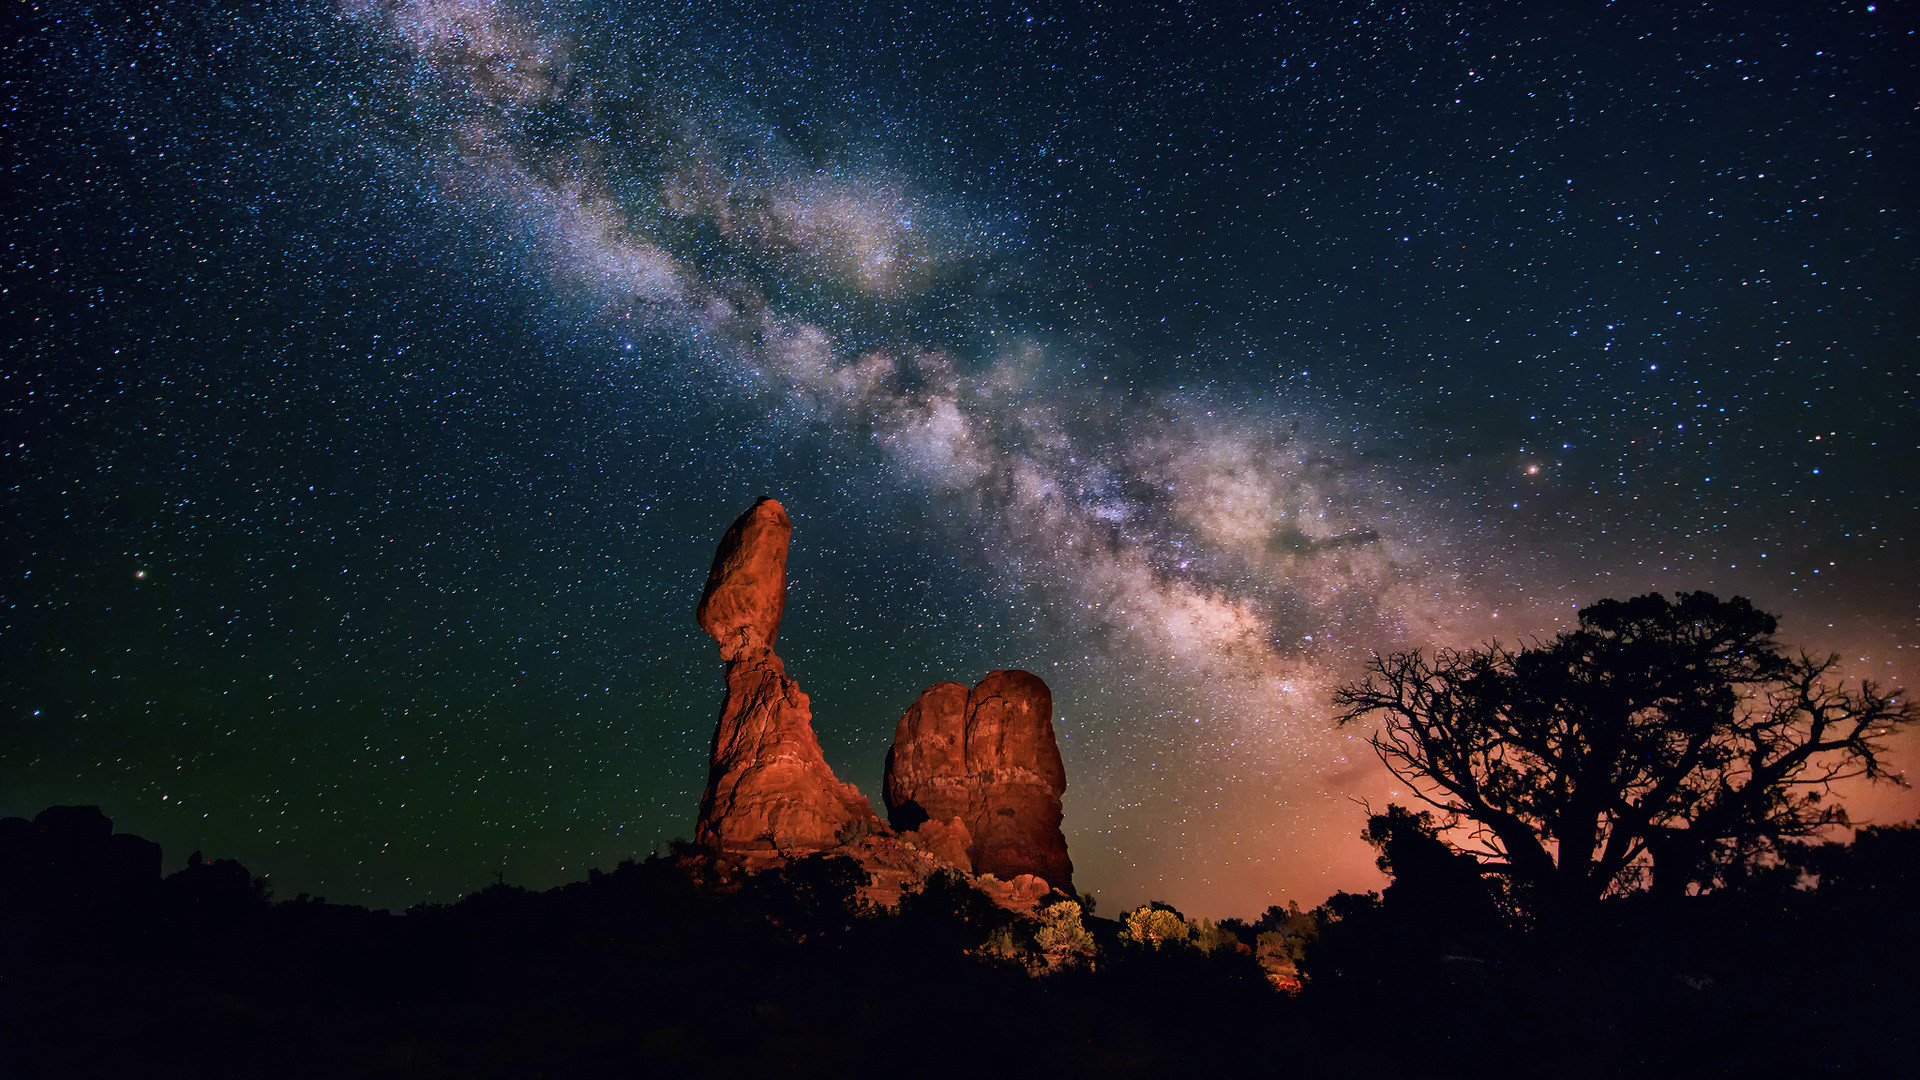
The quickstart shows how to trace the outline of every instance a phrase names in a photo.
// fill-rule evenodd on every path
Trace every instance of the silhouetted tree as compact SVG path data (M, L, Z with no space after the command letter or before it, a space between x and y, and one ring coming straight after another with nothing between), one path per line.
M1789 656L1773 639L1776 619L1745 601L1698 593L1603 601L1579 612L1579 627L1529 649L1485 648L1375 656L1364 679L1335 692L1342 726L1377 715L1384 723L1371 742L1382 761L1423 799L1471 831L1470 851L1545 911L1576 914L1610 892L1645 888L1670 898L1719 881L1728 867L1745 863L1783 839L1805 836L1846 821L1843 809L1828 799L1836 782L1852 778L1886 779L1883 739L1896 727L1920 717L1913 705L1865 680L1851 691L1833 677L1839 657Z
M1448 845L1438 834L1432 815L1391 804L1385 812L1371 816L1361 838L1381 852L1376 861L1378 868L1392 877L1392 883L1383 891L1382 902L1390 908L1417 913L1423 920L1464 933L1482 933L1500 922L1498 907L1477 859Z
M1883 826L1870 826L1859 829L1850 843L1831 842L1814 846L1800 853L1798 869L1816 876L1822 893L1857 898L1869 898L1910 907L1920 892L1920 821Z

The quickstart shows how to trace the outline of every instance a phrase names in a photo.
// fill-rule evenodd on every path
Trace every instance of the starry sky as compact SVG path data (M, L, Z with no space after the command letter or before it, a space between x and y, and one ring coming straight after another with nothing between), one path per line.
M1743 595L1783 617L1782 636L1889 684L1920 682L1916 389L1920 382L1915 30L1903 3L828 4L439 0L92 3L16 4L0 61L0 814L89 802L168 851L238 858L287 895L392 907L451 899L495 879L545 888L690 835L723 681L691 613L718 535L760 493L780 497L796 522L781 654L808 693L828 762L875 799L894 722L927 683L1023 666L1053 686L1076 878L1109 912L1156 897L1213 917L1380 883L1358 830L1397 790L1355 732L1334 730L1329 695L1376 651L1548 636L1593 600L1684 588ZM1853 794L1855 817L1887 823L1920 813L1920 794L1887 788Z

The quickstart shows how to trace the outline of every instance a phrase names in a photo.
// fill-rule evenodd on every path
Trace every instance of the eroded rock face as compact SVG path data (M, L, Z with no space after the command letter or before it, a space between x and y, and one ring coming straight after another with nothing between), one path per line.
M780 502L764 497L730 526L719 544L697 612L698 624L718 642L726 667L727 695L714 737L710 770L696 829L698 842L751 868L777 865L788 858L833 849L856 859L870 874L867 896L876 903L897 904L901 894L947 866L969 873L974 886L1003 906L1029 914L1054 887L1071 893L1071 868L1060 826L1064 772L1051 725L1051 694L1042 680L1022 671L995 671L970 691L956 682L929 687L901 720L887 761L886 794L890 815L903 836L887 829L855 787L836 780L813 733L810 704L774 651L785 603L785 566L792 525Z
M792 523L778 500L762 498L727 530L720 543L697 614L700 626L715 638L726 661L727 695L715 734L708 778L696 828L696 841L730 855L744 856L805 854L838 846L856 825L879 829L879 818L854 786L838 781L826 763L811 725L810 703L773 651L785 602L785 566Z
M956 817L945 821L925 820L906 837L915 846L933 856L944 864L967 873L972 874L972 837L966 826Z
M781 502L764 496L731 524L719 543L696 614L699 625L720 644L722 658L731 661L752 651L773 649L784 612L786 588L785 570L792 526Z
M965 831L969 872L1011 880L1028 873L1071 895L1071 865L1061 828L1065 774L1051 722L1051 693L1040 678L1024 671L994 671L971 690L950 681L930 686L902 717L887 759L883 796L895 829L932 831L950 845L955 823Z

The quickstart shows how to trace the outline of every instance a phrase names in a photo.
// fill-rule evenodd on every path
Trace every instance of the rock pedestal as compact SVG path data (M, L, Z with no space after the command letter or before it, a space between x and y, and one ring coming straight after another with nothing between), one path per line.
M964 844L967 862L959 868L1008 881L1028 873L1071 895L1071 865L1061 827L1065 774L1051 722L1051 692L1040 678L1024 671L994 671L971 690L949 681L929 687L901 718L886 765L883 795L893 828L926 837L923 846L946 854Z
M732 524L720 542L697 613L700 626L717 641L726 664L727 695L715 733L708 780L701 802L695 836L698 843L734 856L800 855L837 847L850 835L883 827L870 805L853 785L838 781L826 763L811 724L810 704L773 650L785 604L785 567L792 521L778 501L764 497Z

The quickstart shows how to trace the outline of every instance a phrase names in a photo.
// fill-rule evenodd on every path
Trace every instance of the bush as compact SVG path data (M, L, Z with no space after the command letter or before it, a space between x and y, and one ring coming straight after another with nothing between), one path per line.
M1082 922L1080 903L1065 899L1050 906L1040 912L1041 924L1034 936L1035 946L1045 958L1048 968L1061 968L1091 961L1097 952L1095 941Z
M1168 943L1183 944L1187 942L1192 929L1179 912L1166 907L1149 904L1126 915L1122 939L1137 944L1157 949Z

